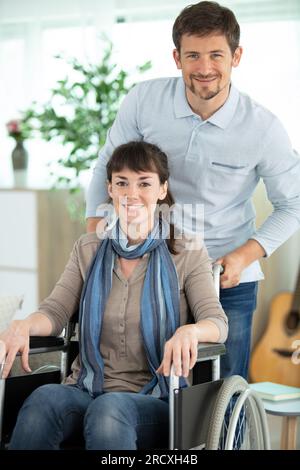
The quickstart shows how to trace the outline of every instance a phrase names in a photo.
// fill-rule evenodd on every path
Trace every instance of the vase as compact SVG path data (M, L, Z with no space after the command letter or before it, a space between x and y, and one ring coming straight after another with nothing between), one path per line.
M14 183L16 187L27 187L27 180L28 158L28 153L23 144L23 141L17 141L16 145L12 153L12 161L14 173Z

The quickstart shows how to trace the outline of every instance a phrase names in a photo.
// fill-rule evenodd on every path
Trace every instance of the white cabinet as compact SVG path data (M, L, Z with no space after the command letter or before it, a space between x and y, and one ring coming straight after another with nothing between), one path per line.
M24 301L22 314L26 315L36 309L40 301L49 294L60 275L67 261L74 242L86 230L79 222L71 221L66 205L69 196L66 190L34 190L0 189L0 295L16 295L24 294Z

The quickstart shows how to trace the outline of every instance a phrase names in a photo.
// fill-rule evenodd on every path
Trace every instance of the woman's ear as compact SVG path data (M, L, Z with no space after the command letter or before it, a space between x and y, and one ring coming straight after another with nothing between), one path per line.
M107 190L110 197L112 198L112 183L107 180Z
M166 182L161 185L161 194L160 192L159 200L164 200L167 195L168 186L168 182L166 181L164 181Z

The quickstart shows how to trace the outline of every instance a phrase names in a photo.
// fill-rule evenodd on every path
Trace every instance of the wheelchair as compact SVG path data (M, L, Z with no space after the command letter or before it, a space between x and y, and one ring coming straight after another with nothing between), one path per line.
M266 416L262 402L241 376L234 376L224 379L220 379L220 356L226 353L224 344L206 343L198 344L198 352L197 361L192 371L191 383L185 388L179 388L179 378L175 375L173 366L171 367L169 391L169 450L180 450L245 450L249 449L264 450L270 449L270 442ZM29 375L11 376L4 380L0 378L0 441L2 450L6 448L17 418L18 412L26 398L39 386L49 383L60 383L70 370L71 365L78 352L78 342L75 338L78 318L74 316L67 325L64 337L30 337L30 354L40 354L56 351L61 351L61 367L45 366ZM219 292L219 284L220 266L215 266L213 271L216 290Z

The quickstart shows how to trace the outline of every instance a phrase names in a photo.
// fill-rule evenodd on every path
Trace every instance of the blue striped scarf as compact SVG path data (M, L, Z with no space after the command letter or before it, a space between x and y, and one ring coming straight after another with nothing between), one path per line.
M103 393L104 371L104 363L100 351L101 330L105 307L112 285L113 269L116 255L128 259L136 259L149 252L149 258L141 297L140 324L144 347L152 378L142 389L139 393L156 395L163 399L168 399L168 378L155 373L163 358L165 342L174 334L180 323L179 300L179 285L176 268L170 254L165 240L169 233L169 225L160 219L144 242L134 247L126 247L120 238L119 220L100 245L88 271L81 295L79 317L79 344L81 367L77 385L81 388L87 390L92 397ZM181 386L185 386L185 380L181 377Z

